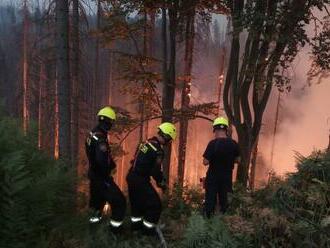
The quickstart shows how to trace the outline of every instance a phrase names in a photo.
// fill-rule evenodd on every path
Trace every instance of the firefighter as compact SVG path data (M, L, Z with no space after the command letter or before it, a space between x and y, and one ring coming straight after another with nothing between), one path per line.
M214 212L217 203L217 199L219 200L220 210L224 214L228 206L227 197L228 192L232 192L232 174L235 162L238 162L239 156L239 146L233 139L228 136L228 120L223 117L217 117L213 123L213 130L215 138L209 142L203 156L203 163L205 166L209 166L206 176L205 185L205 198L204 213L209 219Z
M155 181L157 186L163 190L163 193L166 189L165 179L162 172L161 165L164 155L163 146L173 141L176 137L176 131L175 126L171 123L166 122L159 125L157 135L151 138L139 145L136 151L135 157L132 162L132 166L129 171L126 179L128 184L129 199L131 206L131 222L132 230L142 230L143 234L148 235L156 235L156 226L159 220L161 212L161 201L157 192L151 183L151 176Z
M102 215L102 211L106 203L110 204L112 211L110 222L110 227L113 232L116 233L120 232L125 214L126 208L126 199L121 191L114 181L113 176L116 170L116 164L113 159L111 153L107 136L116 119L116 115L114 111L111 107L103 107L98 113L98 124L89 134L86 140L86 151L89 162L89 168L88 175L90 182L90 208L93 210L94 214L90 219L90 223L96 223L101 221Z

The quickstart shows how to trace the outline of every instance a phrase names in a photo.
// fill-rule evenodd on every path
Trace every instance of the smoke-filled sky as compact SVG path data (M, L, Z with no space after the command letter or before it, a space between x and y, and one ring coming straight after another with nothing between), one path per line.
M273 169L279 174L283 174L287 172L295 171L295 151L307 156L314 150L321 150L327 147L329 142L330 122L330 78L323 79L320 84L314 83L310 86L307 85L307 73L311 65L310 52L310 47L305 47L298 55L292 67L292 72L293 76L291 92L282 94L281 106L279 116L279 123L274 152L274 156ZM269 165L270 159L271 138L268 137L261 142L260 151ZM275 88L272 96L271 103L268 107L268 111L267 116L272 115L273 119L275 115L275 105L278 92ZM271 124L266 118L265 125L273 129L274 125L274 119ZM308 26L308 34L313 35L313 25ZM320 19L322 15L317 13Z
M276 139L274 154L274 161L273 166L275 171L280 174L295 170L295 162L294 155L296 151L306 156L310 154L313 150L324 149L328 146L330 125L328 121L330 117L330 100L329 96L330 90L330 78L325 79L319 84L313 84L309 87L306 87L306 74L310 65L308 49L305 49L300 55L295 64L295 77L292 83L293 88L290 93L283 94L279 118L278 132ZM270 156L271 138L264 142L268 149L260 149L268 162ZM274 109L274 105L270 108Z

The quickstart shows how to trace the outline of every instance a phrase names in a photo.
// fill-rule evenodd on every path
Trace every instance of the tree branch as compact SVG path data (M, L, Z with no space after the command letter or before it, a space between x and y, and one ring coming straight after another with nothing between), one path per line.
M143 122L159 119L163 118L162 117L162 115L158 116L156 116L147 118L139 121L141 122L129 130L128 131L122 139L120 140L119 145L123 145L122 144L127 137L134 131L141 126ZM198 118L203 119L208 121L213 122L213 120L205 116L197 115L193 115L194 119ZM178 117L181 116L180 114L176 115L174 113L174 117Z

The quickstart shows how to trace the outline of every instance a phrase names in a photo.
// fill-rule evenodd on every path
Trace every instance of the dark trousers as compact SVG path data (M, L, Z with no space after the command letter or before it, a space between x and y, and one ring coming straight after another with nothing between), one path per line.
M145 220L154 224L157 224L160 218L161 212L161 201L159 196L157 192L152 185L149 178L148 178L135 174L132 170L128 173L127 178L128 188L130 204L131 204L131 213L132 217L141 217Z
M111 205L112 213L111 219L115 221L121 221L124 219L126 208L126 200L123 194L111 177L111 180L108 180L106 184L103 180L95 179L90 179L90 208L100 213L101 213L107 201Z
M213 215L218 201L219 201L220 211L224 214L228 207L228 200L227 196L228 192L230 192L229 188L230 186L230 182L228 182L228 178L212 177L207 177L206 179L205 192L205 204L204 209L205 215L209 218Z

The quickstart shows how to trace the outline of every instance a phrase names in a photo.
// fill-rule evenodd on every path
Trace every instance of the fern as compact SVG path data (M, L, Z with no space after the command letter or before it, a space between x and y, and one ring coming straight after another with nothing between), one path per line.
M75 210L74 178L63 163L52 160L36 148L35 136L30 133L28 136L24 136L19 127L16 121L3 117L0 121L0 178L1 182L0 187L0 247L4 248L19 247L49 247L48 241L51 234L61 229L63 233L68 222L71 226L76 217Z
M202 247L206 245L208 236L206 220L200 215L194 214L196 215L192 215L189 219L188 225L186 229L186 231L184 235L184 241L183 243L184 247L194 248L197 247Z
M29 178L27 177L28 173L25 166L23 156L21 152L13 152L4 157L0 162L0 166L2 173L2 183L0 187L1 196L0 215L1 223L0 236L3 237L0 242L1 247L18 247L24 247L24 242L23 237L28 234L28 225L25 214L26 207L23 198L25 189L29 184ZM10 241L15 240L14 244Z
M224 222L218 217L214 217L209 220L204 219L201 215L195 214L189 218L189 222L184 235L184 239L182 243L182 247L190 248L209 247L215 247L213 248L220 247L239 247L239 243L235 239L235 237L231 235Z

